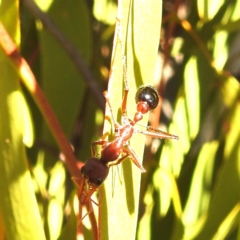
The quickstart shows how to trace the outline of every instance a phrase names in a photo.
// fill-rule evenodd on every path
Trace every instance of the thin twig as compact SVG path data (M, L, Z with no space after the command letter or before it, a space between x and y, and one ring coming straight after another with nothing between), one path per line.
M184 28L195 41L198 45L202 51L205 57L209 63L209 65L213 67L213 69L215 69L212 57L203 41L202 41L200 37L192 27L190 23L186 20L181 20L183 21L180 21L181 26Z
M41 11L37 5L31 0L21 0L24 5L28 8L35 18L40 20L45 28L58 42L68 55L72 60L76 67L78 72L82 75L85 82L93 94L94 97L96 102L103 111L105 104L104 99L102 95L102 90L100 90L96 80L87 66L78 50L74 47L66 37L59 29L54 22L50 19L48 15Z

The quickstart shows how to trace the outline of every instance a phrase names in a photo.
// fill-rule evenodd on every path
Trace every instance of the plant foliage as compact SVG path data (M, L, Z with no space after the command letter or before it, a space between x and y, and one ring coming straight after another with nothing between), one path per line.
M30 0L17 1L13 0L1 0L0 5L0 21L16 44L29 64L55 113L81 164L91 156L90 143L101 138L102 130L110 140L114 133L107 108L104 127L104 99L101 92L108 89L115 117L120 123L122 95L124 89L122 56L126 55L128 80L130 88L128 100L128 114L131 119L136 110L134 95L138 87L144 84L152 84L160 91L160 107L151 113L149 125L179 136L179 141L148 139L143 159L147 173L143 174L128 160L116 167L112 167L105 183L93 198L100 205L93 208L99 215L99 239L137 239L190 240L215 239L240 240L240 95L239 78L240 52L239 41L240 35L239 0L219 1L177 1L139 0L117 1L97 0L93 1L79 0L66 1L58 0L35 1L40 9L40 15L32 6ZM23 83L19 83L19 77L5 52L0 47L0 235L0 239L76 239L78 202L71 176L61 161L60 150L44 118ZM145 138L138 133L129 142L140 158L143 154ZM83 221L83 232L85 239L93 239L91 227L87 216ZM121 33L114 32L117 20L121 25ZM84 64L77 62L76 53L80 55ZM142 123L147 125L147 116Z

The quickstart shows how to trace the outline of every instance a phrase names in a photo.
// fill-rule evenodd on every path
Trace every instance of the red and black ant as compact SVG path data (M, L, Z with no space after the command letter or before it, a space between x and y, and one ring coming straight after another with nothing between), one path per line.
M143 117L143 115L154 109L158 106L159 98L157 91L150 85L140 87L137 92L135 98L137 105L137 110L132 121L127 116L127 107L126 109L128 90L126 87L125 90L122 105L122 117L121 124L117 123L113 115L112 109L107 92L103 92L109 107L115 130L115 135L113 141L108 141L104 140L96 141L91 144L92 156L81 169L82 179L72 178L78 187L78 196L80 204L81 204L79 217L81 221L86 215L82 218L81 207L88 204L88 214L92 211L91 196L97 190L107 177L109 172L109 167L120 163L128 157L143 173L145 170L139 161L138 157L129 144L130 139L134 133L139 133L156 138L167 139L178 139L178 136L177 136L149 127L148 126L146 131L137 129L135 126ZM102 147L100 158L96 158L95 145L101 145Z
M123 78L125 85L124 94L121 108L122 112L121 125L116 121L113 114L113 110L109 98L108 93L104 91L104 96L108 105L115 131L114 138L112 141L101 140L93 142L91 145L92 157L88 159L85 165L81 169L82 178L81 179L74 177L72 178L78 188L79 210L79 219L80 221L88 214L92 212L92 204L91 195L97 190L107 177L109 172L109 167L120 163L128 157L143 173L145 170L141 164L136 153L129 144L129 141L134 133L139 133L156 138L167 139L178 139L178 136L172 135L150 127L146 127L146 130L139 130L134 126L143 119L143 115L156 108L159 102L159 95L155 88L149 85L140 87L136 93L135 100L137 105L136 112L132 120L127 117L127 99L129 90L127 78L126 61L120 35L120 20L117 19L117 34L120 46L123 52L122 56L123 68ZM100 158L98 158L95 149L96 144L102 146ZM82 217L82 205L86 205L88 212L85 216Z

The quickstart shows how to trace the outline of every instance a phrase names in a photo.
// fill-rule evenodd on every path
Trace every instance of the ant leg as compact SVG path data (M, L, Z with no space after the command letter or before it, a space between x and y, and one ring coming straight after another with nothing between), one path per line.
M83 207L81 203L80 202L79 200L79 206L78 219L77 227L79 228L81 225L82 221L85 216L82 218L82 209Z
M80 199L79 194L81 193L85 183L85 179L84 178L80 179L76 177L73 177L71 178L76 185L78 189L79 208L78 219L78 228L79 228L82 218L83 220L82 215L82 204L80 203Z
M140 172L146 172L146 171L142 165L141 164L137 155L133 149L132 150L131 146L127 145L125 145L123 149L123 151L129 154L130 154L130 158L133 163L142 171Z
M123 77L125 85L124 92L124 94L122 104L122 114L125 118L127 115L127 100L129 89L127 78L127 69L126 60L126 56L124 56L122 57L123 71Z
M82 207L83 207L80 202L79 200L78 210L79 209L77 220L77 230L78 234L81 234L82 236L83 232L83 228L81 216L82 216Z
M110 112L111 116L114 126L115 130L115 134L118 133L119 127L119 125L115 119L113 112L113 109L110 102L108 92L106 91L104 91L103 94L109 107Z
M127 153L126 151L126 155L125 155L119 159L115 160L117 161L112 162L109 164L108 165L109 167L120 164L122 161L126 159L129 155L128 151Z
M92 156L95 157L96 155L95 146L98 145L102 145L100 146L104 147L104 145L107 145L105 144L109 142L105 140L98 140L100 141L95 141L91 143L91 148Z
M92 201L95 205L99 206L98 205L95 201L90 198L88 200L88 204L86 204L87 212L80 220L79 218L79 222L82 222L86 216L91 215L89 214L93 213ZM80 210L80 205L79 208Z
M88 201L88 205L87 209L88 211L82 218L82 209L83 205L80 200L80 196L85 183L85 179L83 177L80 181L80 179L76 177L72 177L73 182L77 185L78 189L79 208L78 219L78 227L80 227L80 225L84 218L88 215L93 212L92 203L92 202L97 205L99 205L89 197L86 200L87 203ZM88 192L88 196L91 196L96 189L94 188Z
M72 181L74 182L78 189L78 190L82 191L83 187L85 183L85 179L83 178L79 179L81 178L75 177L71 177Z
M88 205L87 209L87 213L82 217L80 221L82 222L86 216L87 216L93 212L92 201L93 200L89 199L88 203L87 207Z
M150 126L149 127L148 125L147 130L151 130L149 131L139 130L136 131L147 136L154 137L152 138L168 139L173 139L178 140L179 138L178 136L170 134L154 128ZM154 131L155 132L152 132L150 131Z
M146 171L142 165L140 163L138 157L135 152L129 145L125 145L123 149L122 150L126 155L116 161L109 164L108 163L109 168L111 166L117 165L127 158L128 157L130 156L130 160L142 171L140 172L146 172Z

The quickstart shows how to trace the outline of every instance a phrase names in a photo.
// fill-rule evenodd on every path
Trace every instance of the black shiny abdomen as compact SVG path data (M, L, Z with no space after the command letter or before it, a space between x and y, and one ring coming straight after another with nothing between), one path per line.
M139 101L147 102L148 105L151 110L155 109L158 105L159 101L159 96L157 91L153 86L149 85L146 85L139 88L136 93L135 98L136 103L141 102Z

